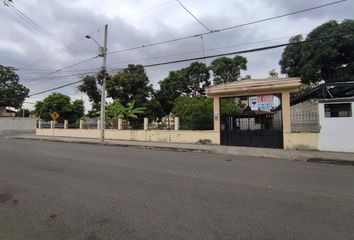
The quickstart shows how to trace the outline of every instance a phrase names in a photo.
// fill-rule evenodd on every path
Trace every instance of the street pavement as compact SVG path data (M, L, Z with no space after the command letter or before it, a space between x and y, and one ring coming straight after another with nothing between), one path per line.
M271 239L354 239L354 167L264 158L231 156L200 153L165 151L82 144L76 144L17 139L0 138L0 240L57 240L150 239L154 240L185 239L260 239L264 240Z

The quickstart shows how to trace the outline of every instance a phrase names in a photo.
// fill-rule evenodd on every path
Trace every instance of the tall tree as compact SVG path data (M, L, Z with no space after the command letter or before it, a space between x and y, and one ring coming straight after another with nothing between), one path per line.
M239 80L239 79L241 75L241 70L247 70L247 60L245 57L239 56L238 55L233 58L224 57L218 58L213 61L212 62L209 68L213 71L214 80L213 78L214 85L215 84L217 84L231 82Z
M57 121L69 120L70 121L76 121L80 119L84 114L84 102L81 100L76 100L72 103L69 96L64 95L60 93L53 93L48 96L42 101L36 102L35 109L35 113L42 119L47 121L51 119L50 114L55 111L59 113L60 117Z
M188 85L186 79L185 72L182 70L177 70L175 71L170 71L168 76L166 78L159 82L160 88L158 92L157 90L156 96L162 107L165 114L166 115L168 115L171 111L174 105L175 101L180 95L185 94L188 92Z
M247 74L249 75L245 75L245 76L240 79L242 80L248 80L252 79L251 75Z
M341 23L334 21L327 22L319 26L311 31L305 39L311 41L299 45L292 45L285 48L280 64L282 68L282 73L286 73L289 77L296 76L301 76L302 83L306 84L311 83L317 83L323 80L327 82L338 81L354 81L354 20L346 20Z
M278 71L277 73L276 68L275 70L274 68L270 70L268 74L269 76L269 78L278 78L279 76Z
M210 75L208 67L203 63L197 62L193 62L187 67L181 70L184 72L184 76L186 77L185 81L187 82L187 95L189 92L189 95L194 96L200 96L205 95L205 87L209 86L211 84L210 79Z
M15 73L15 68L6 66L0 65L0 106L6 106L16 108L20 108L22 105L25 99L28 97L29 89L19 83L19 76Z
M143 65L136 65L130 64L127 68L113 76L107 83L107 89L108 97L112 97L114 99L118 99L124 105L135 101L136 106L140 107L144 103L146 103L151 96L153 91L152 85L149 85L149 80L144 69Z
M195 96L201 96L205 95L205 88L211 84L210 79L210 75L208 67L204 63L196 62L192 62L188 67L180 69L181 70L171 71L165 79L159 82L160 86L160 89L157 93L157 98L160 102L166 115L170 113L174 105L175 101L178 97L182 95Z
M86 93L92 105L91 109L88 114L91 117L96 117L99 115L101 98L101 91L100 91L97 78L94 76L88 76L88 75L84 77L82 84L78 86L78 90L81 92Z
M300 77L301 65L300 67L301 55L302 45L300 44L293 44L295 45L290 45L285 48L282 54L282 55L281 59L279 63L281 67L281 74L285 74L289 77ZM290 37L289 43L299 43L304 40L302 35L297 35L291 38Z

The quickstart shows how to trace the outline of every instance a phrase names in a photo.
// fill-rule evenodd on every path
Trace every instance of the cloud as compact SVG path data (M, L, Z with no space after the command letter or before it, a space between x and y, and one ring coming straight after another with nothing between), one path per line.
M58 43L45 37L13 13L10 8L0 6L1 35L0 42L0 64L24 68L39 69L58 69L78 62L84 58L95 56L97 52L97 44L83 37L89 33L99 42L103 42L103 24L109 24L108 43L108 50L113 51L200 33L206 31L174 1L160 0L153 1L143 0L122 1L105 0L101 1L85 0L77 0L45 1L33 0L31 1L14 1L15 6L44 28L58 40L70 45L71 53L62 50ZM300 33L305 34L315 27L331 19L341 21L352 16L351 10L354 6L352 0L337 5L271 21L204 36L205 54L214 54L264 46L271 44L286 42L289 37ZM296 1L264 0L241 0L232 2L228 0L211 1L191 0L181 0L203 23L213 29L218 29L306 8L326 3L329 1L300 0ZM128 63L145 64L178 59L203 56L202 41L199 37L182 41L116 54L108 55L108 67L115 68L125 67ZM274 68L279 69L278 63L282 49L243 55L248 58L248 71L243 74L249 74L253 77L265 77L270 69ZM37 81L27 81L47 73L43 71L26 71L22 70L18 72L25 85L30 88L32 93L75 81L80 77L50 79L44 79ZM158 88L157 82L167 76L169 71L185 67L189 62L146 69L152 84ZM99 58L91 62L83 64L68 70L89 69L100 67L102 60ZM77 91L75 86L59 90L63 93L75 97L81 98L82 94ZM65 72L52 75L54 76L68 75L76 72ZM46 96L45 94L27 101L34 101ZM259 41L274 39L276 40L265 42ZM211 59L205 62L210 63Z

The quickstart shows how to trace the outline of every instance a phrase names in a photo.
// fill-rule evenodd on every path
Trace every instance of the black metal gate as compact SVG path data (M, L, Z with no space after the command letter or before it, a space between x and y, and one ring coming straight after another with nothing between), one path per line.
M227 115L221 117L221 145L240 146L251 147L274 148L283 148L283 138L282 123L281 114L275 114L270 112L256 111L251 111L237 115Z

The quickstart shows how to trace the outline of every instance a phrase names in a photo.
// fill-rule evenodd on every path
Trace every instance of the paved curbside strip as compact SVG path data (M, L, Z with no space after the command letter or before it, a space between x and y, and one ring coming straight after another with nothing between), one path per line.
M106 140L104 145L108 146L127 147L150 149L170 151L189 152L197 152L238 156L247 156L271 158L302 161L317 162L331 164L354 165L354 153L325 152L315 151L286 150L278 149L255 148L243 147L212 145L188 144L176 143L154 142L125 141L111 140ZM59 137L49 137L29 135L9 136L9 138L51 141L69 143L93 144L100 145L99 140L94 139Z

